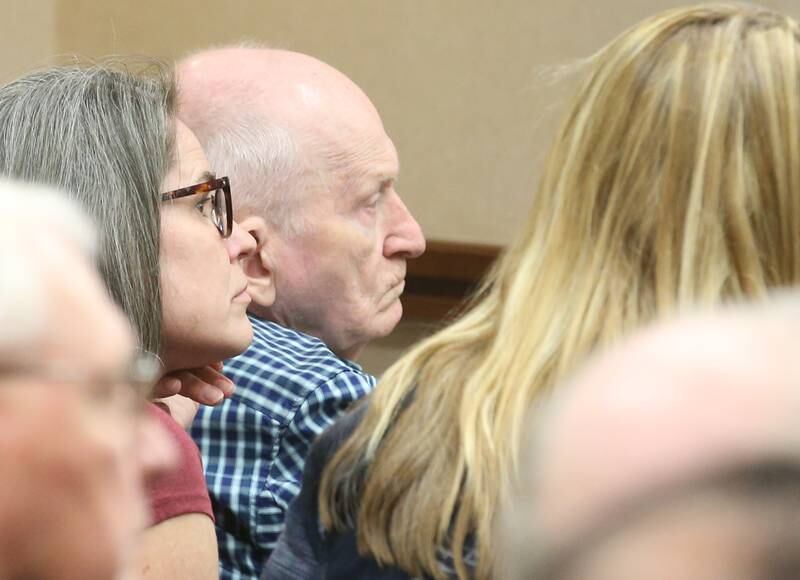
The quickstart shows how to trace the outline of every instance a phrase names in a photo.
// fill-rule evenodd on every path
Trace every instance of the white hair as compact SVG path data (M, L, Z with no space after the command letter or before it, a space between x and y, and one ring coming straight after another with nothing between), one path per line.
M229 175L234 193L236 214L244 216L254 214L261 216L279 231L289 234L298 234L305 229L301 208L307 192L306 169L299 145L289 129L267 121L261 116L250 111L230 109L220 109L214 117L219 124L215 126L194 126L212 166L218 174Z
M96 249L95 230L91 223L63 193L47 186L0 180L0 290L0 358L12 349L16 351L34 343L47 328L49 302L44 282L48 260L41 260L54 245L72 244L89 259L94 257Z
M261 89L259 80L243 78L234 86L226 88L226 98L217 98L213 85L199 97L192 98L203 105L191 107L191 115L179 104L179 116L193 131L201 143L216 174L229 176L234 200L234 209L237 220L252 214L262 217L279 232L288 236L302 234L308 227L302 211L314 177L320 178L318 168L313 168L295 133L288 127L260 112L258 107ZM269 49L274 47L255 41L242 41L237 43L217 45L187 54L182 60L187 61L196 56L215 50L242 49ZM188 90L179 79L179 94ZM201 87L191 87L192 92L200 91Z

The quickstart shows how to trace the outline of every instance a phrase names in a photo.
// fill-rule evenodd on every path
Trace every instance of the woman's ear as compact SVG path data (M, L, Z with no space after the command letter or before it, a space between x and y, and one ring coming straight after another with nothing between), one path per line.
M249 216L238 223L241 227L256 240L256 249L249 255L242 260L242 266L248 281L248 292L252 298L253 306L264 308L270 307L275 302L275 289L273 273L268 250L268 227L262 218L255 216Z

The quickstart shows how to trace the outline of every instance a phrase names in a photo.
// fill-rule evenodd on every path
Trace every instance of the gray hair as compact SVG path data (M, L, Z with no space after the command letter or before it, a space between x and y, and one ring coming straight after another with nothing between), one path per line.
M229 108L217 109L199 124L191 124L205 150L211 164L219 174L229 175L236 201L235 205L238 217L254 214L261 216L280 232L289 235L300 234L305 228L301 207L307 191L306 165L298 143L291 131L241 107L242 111Z
M291 129L257 112L260 89L256 80L243 79L236 87L227 87L227 92L232 98L217 98L215 91L208 91L201 97L203 106L193 108L191 116L186 116L180 111L181 119L189 125L200 141L212 166L217 172L230 177L237 219L255 214L262 217L278 231L286 235L297 235L307 228L301 209L310 188L310 164L296 136ZM231 48L267 49L271 47L258 42L243 41L235 44L216 46L188 54L185 59L209 50ZM192 91L204 91L204 87L192 87ZM187 88L181 84L180 91L185 93Z
M58 67L26 75L0 88L0 174L30 181L58 186L79 202L95 223L100 233L98 268L112 296L127 315L136 330L142 349L159 353L162 315L159 276L160 202L159 188L171 164L174 145L174 80L163 66L152 65L158 74L135 75L119 67L94 65Z
M4 208L0 216L0 360L7 353L30 347L47 329L49 300L44 289L42 268L47 268L32 253L30 241L33 235L42 245L71 243L89 259L93 259L96 249L96 242L94 229L88 219L62 193L46 187L0 180L0 207Z

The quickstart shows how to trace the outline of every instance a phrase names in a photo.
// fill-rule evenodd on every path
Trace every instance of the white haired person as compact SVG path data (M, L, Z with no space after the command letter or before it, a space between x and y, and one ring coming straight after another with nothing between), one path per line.
M41 580L130 580L137 578L136 559L142 532L149 519L144 484L176 465L176 449L162 423L145 411L144 389L151 387L159 368L136 348L135 334L119 308L111 301L92 262L96 245L93 226L62 193L46 187L2 181L0 185L0 340L0 532L0 578L35 578Z

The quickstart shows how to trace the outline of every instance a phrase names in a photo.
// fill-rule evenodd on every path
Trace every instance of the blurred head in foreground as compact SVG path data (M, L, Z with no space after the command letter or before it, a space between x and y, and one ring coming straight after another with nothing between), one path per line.
M800 461L795 457L790 459L770 458L733 465L658 488L634 499L540 563L525 562L525 556L516 559L517 569L510 580L672 580L786 580L800 578Z
M172 465L174 450L166 434L149 416L141 414L145 389L159 368L139 359L134 332L118 307L114 305L92 263L96 242L91 224L63 195L48 188L0 181L0 357L0 463L4 466L0 479L0 578L95 579L127 578L137 539L148 518L142 488L144 480Z
M664 502L668 510L662 514L659 496L673 485L737 463L757 462L777 456L800 460L800 439L796 427L800 414L800 363L796 351L800 321L800 296L791 294L757 306L731 308L712 315L689 317L641 332L610 352L598 356L570 382L559 389L550 402L533 414L534 442L525 452L526 463L519 494L511 501L505 517L504 542L513 554L526 556L502 558L507 563L546 560L608 527L607 522L630 521L635 538L651 538L649 524L655 520L658 533L672 530L668 516L693 524L688 527L706 533L700 518L684 517L684 507L698 504L719 519L707 521L714 530L738 529L726 523L726 508L715 508L717 495L680 498L682 502ZM615 538L629 538L627 525L611 528ZM626 516L633 505L635 518ZM517 568L517 578L528 577Z

